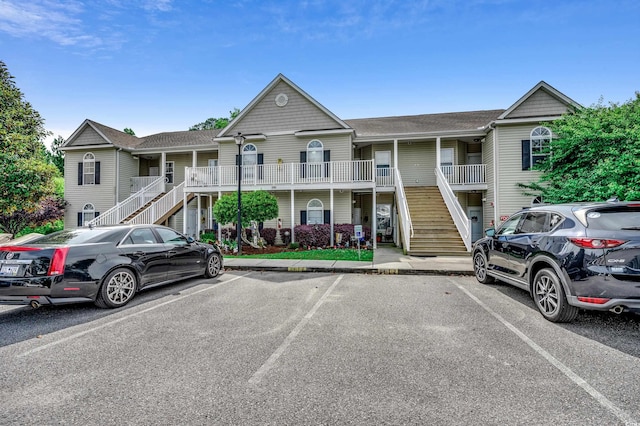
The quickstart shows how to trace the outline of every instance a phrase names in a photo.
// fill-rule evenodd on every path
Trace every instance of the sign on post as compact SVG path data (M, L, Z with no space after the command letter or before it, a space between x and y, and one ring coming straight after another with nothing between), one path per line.
M360 261L360 242L364 237L362 226L363 225L354 225L354 231L355 237L357 241L358 253L358 258Z

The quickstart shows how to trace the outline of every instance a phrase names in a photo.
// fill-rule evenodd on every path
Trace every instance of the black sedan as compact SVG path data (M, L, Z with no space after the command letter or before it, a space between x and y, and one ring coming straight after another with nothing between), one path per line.
M559 205L543 205L518 212L505 221L497 230L474 244L473 255L474 270L477 281L488 284L496 279L514 285L530 292L538 309L545 318L554 322L569 322L576 318L579 309L600 310L610 310L616 313L640 311L640 202L609 202Z
M198 276L215 277L221 272L223 265L221 253L216 246L197 242L169 228L155 225L118 225L106 227L82 228L56 232L25 243L0 247L0 304L29 305L36 307L46 304L58 304L84 302L93 302L101 308L116 308L126 305L139 290Z

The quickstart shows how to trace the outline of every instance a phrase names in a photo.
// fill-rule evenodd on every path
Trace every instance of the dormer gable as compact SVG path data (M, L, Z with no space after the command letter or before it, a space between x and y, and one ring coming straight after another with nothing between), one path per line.
M84 121L65 142L59 149L64 150L77 149L85 147L90 147L94 148L98 147L105 148L111 147L129 150L134 148L144 141L137 137L101 124L86 118Z
M559 116L575 108L581 108L581 105L574 101L545 82L541 81L498 117L499 120L522 119L541 117L545 118Z

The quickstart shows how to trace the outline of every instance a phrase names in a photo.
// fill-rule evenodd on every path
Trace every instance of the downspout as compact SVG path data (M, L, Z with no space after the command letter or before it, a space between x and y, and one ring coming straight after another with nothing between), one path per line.
M494 202L494 210L493 214L494 218L494 225L496 229L499 224L498 220L499 216L498 183L498 166L499 162L498 143L498 129L495 125L495 122L491 122L489 126L490 129L494 130L492 135L493 141L493 168Z
M119 202L119 196L120 174L120 153L122 150L122 148L119 148L116 152L116 171L115 180L116 184L115 191L115 200L114 205L117 205Z

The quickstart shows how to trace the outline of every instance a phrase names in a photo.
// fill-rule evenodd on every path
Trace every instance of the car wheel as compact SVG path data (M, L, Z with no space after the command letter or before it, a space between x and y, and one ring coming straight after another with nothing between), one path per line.
M213 252L207 259L206 267L205 272L205 276L208 278L213 278L219 275L221 268L221 258L219 254Z
M105 308L117 308L125 305L134 297L137 287L137 280L135 274L130 270L123 268L119 268L108 274L104 279L95 302L98 307Z
M536 306L544 317L551 322L572 322L576 317L579 310L577 307L568 304L563 287L557 275L552 269L547 268L539 271L535 276L533 284L533 295Z
M483 284L487 284L495 282L494 278L488 275L487 266L487 261L485 255L480 251L476 251L473 258L473 263L475 276L478 281Z

